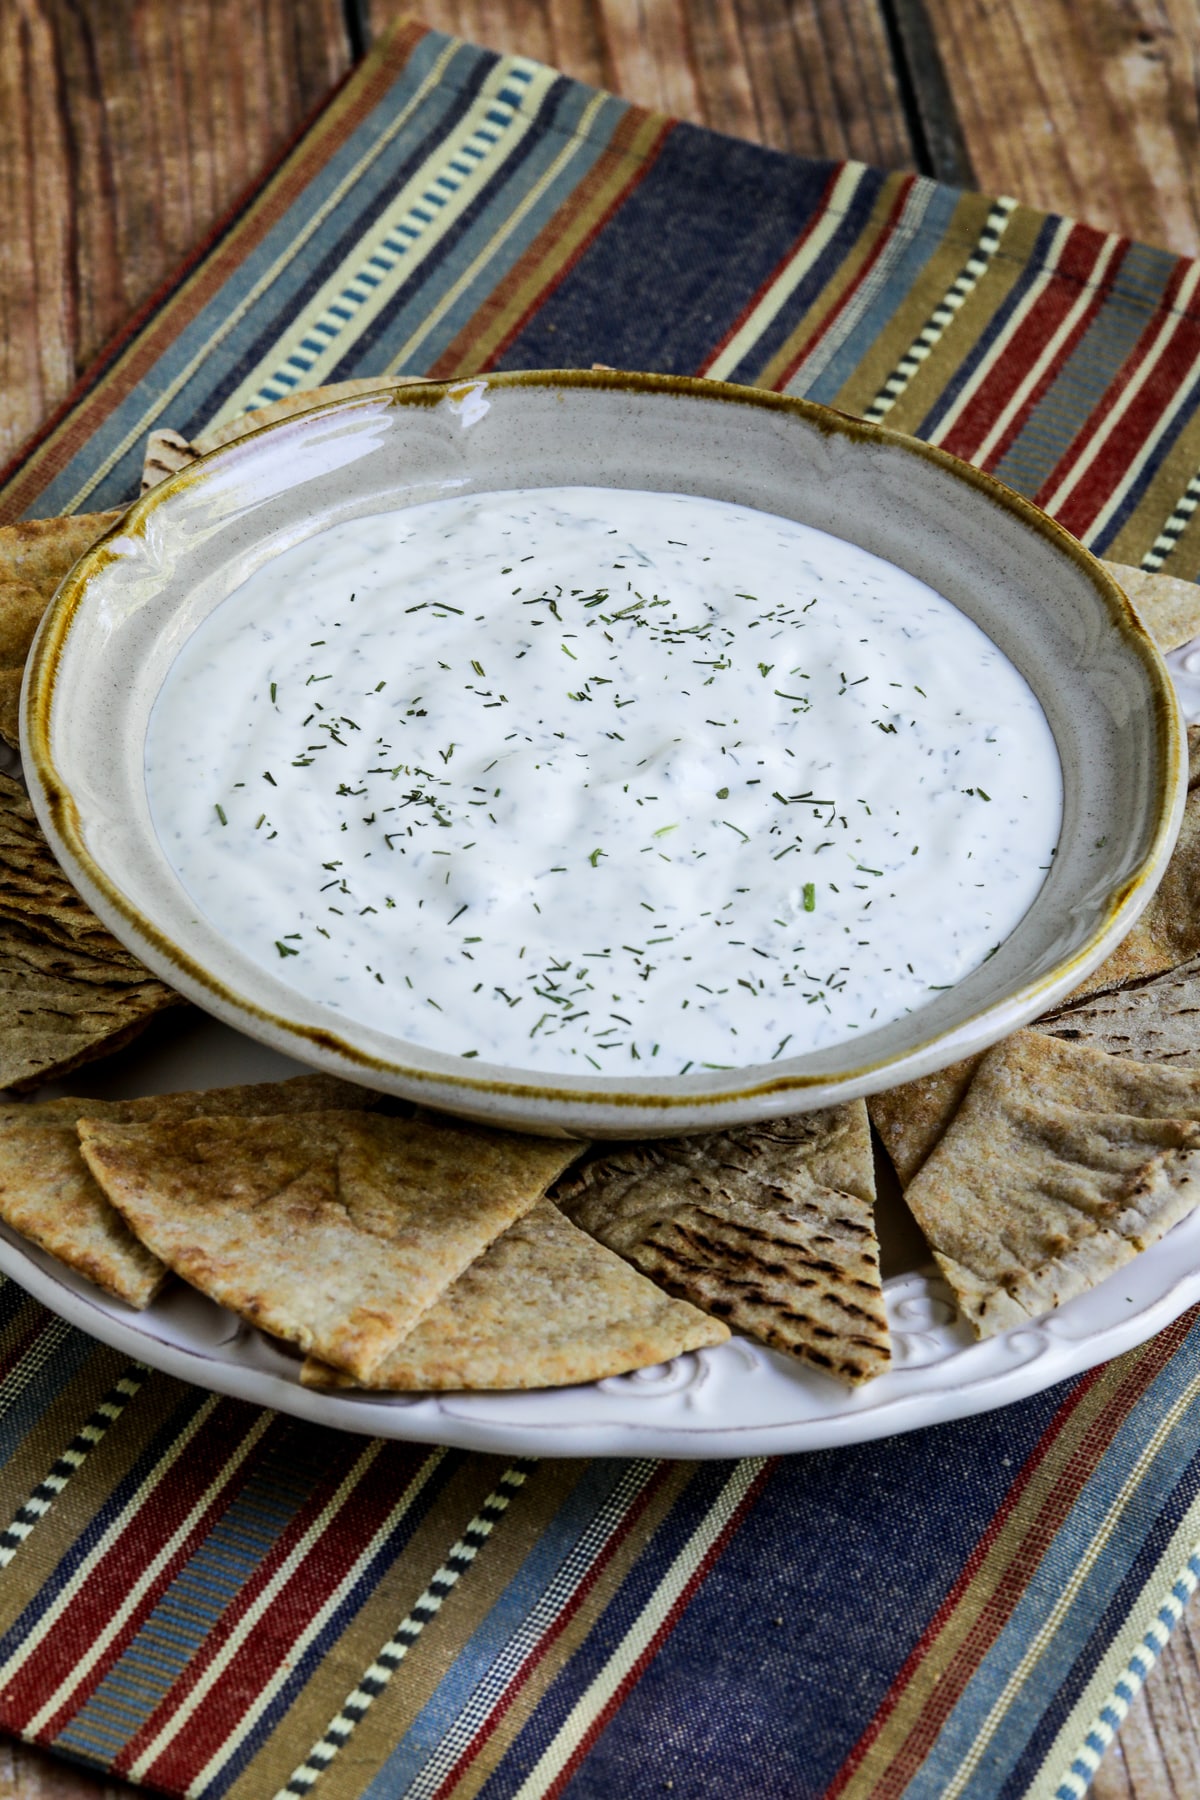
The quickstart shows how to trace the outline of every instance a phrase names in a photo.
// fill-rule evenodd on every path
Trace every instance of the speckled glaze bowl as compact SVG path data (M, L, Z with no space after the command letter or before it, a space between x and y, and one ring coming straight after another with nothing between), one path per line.
M719 383L603 372L534 372L392 390L330 403L225 446L149 493L70 573L46 617L28 666L22 705L22 746L35 809L62 864L101 918L158 974L219 1019L306 1062L458 1114L535 1131L617 1137L702 1130L850 1099L924 1074L996 1041L1064 996L1126 933L1159 882L1181 820L1187 752L1169 675L1151 640L1105 569L1037 508L944 452L803 401ZM979 624L1032 685L1054 732L1065 782L1062 837L1052 870L1030 911L988 962L914 1014L849 1043L768 1065L663 1079L549 1076L434 1053L326 1010L231 946L199 913L170 867L152 827L144 776L144 743L152 705L183 640L236 586L269 557L334 523L455 493L573 483L701 494L801 520L861 545L929 582Z

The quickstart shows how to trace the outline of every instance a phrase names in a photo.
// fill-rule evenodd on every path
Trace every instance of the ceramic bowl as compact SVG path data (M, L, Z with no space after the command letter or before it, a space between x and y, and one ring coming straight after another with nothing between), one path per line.
M1081 546L1030 503L943 452L800 400L718 383L644 375L532 372L394 390L332 402L222 448L152 491L71 571L47 614L29 663L22 706L22 744L34 806L57 855L84 896L122 941L167 981L217 1017L307 1063L467 1116L536 1131L618 1137L702 1130L842 1101L917 1077L988 1045L1047 1009L1090 971L1128 930L1162 875L1181 818L1187 750L1165 665L1118 586ZM655 1079L563 1077L456 1059L347 1021L237 950L201 915L173 873L153 830L143 771L149 713L182 641L264 560L334 523L459 492L562 484L625 487L706 495L798 519L861 545L929 582L979 624L1028 681L1051 723L1065 783L1062 837L1050 874L1029 912L987 963L917 1012L851 1042L764 1066Z

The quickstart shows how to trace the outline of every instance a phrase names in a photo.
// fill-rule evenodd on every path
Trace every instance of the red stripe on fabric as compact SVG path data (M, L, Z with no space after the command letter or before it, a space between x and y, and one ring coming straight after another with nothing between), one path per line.
M47 420L0 469L0 525L22 517L202 309L386 93L429 28L412 20L397 25L358 68L347 72L306 117L305 121L220 219L108 341ZM323 117L358 82L361 86L326 132L317 131ZM104 379L113 370L111 386ZM168 305L178 295L178 307Z
M557 1800L585 1757L609 1722L624 1702L681 1618L683 1613L743 1523L774 1468L777 1458L772 1458L757 1475L633 1666L588 1728L558 1775L545 1791L544 1800Z
M1103 1413L1090 1425L1046 1506L975 1623L951 1667L943 1675L899 1753L872 1791L872 1800L892 1800L902 1792L1026 1588L1031 1575L1126 1416L1172 1356L1196 1321L1196 1312L1185 1315L1143 1350L1130 1374ZM1083 1376L1055 1415L1006 1494L1002 1504L967 1559L962 1572L903 1665L874 1715L821 1799L836 1800L859 1769L971 1585L1045 1459L1086 1396L1110 1366L1100 1365Z
M1078 300L1079 290L1087 283L1106 245L1107 236L1089 227L1074 225L1045 288L949 434L941 441L943 448L968 459L984 441L1015 389Z
M0 1689L0 1717L6 1730L26 1735L29 1722L78 1664L81 1648L93 1643L127 1599L131 1588L184 1523L196 1500L240 1448L253 1415L241 1402L223 1399L157 1487L135 1511L127 1512L121 1532L25 1663ZM284 1426L276 1419L216 1493L200 1518L192 1525L101 1658L37 1734L37 1741L49 1742L83 1704L114 1663L169 1584L263 1460Z
M725 334L695 371L697 376L703 376L743 328L794 260L824 217L837 184L846 166L844 162L834 166L813 212L802 230L788 250L755 292Z
M594 225L581 240L562 265L521 314L481 366L480 373L495 369L500 358L529 322L559 288L615 215L646 178L657 161L675 125L674 121L666 120L647 150L641 162Z
M1090 441L1103 424L1144 363L1161 328L1165 317L1169 316L1190 265L1180 262L1173 269L1161 299L1128 355L1098 403L1089 413L1061 458L1034 497L1036 503L1044 506L1077 462ZM1074 504L1076 496L1072 493L1067 504Z
M1125 477L1145 442L1170 414L1172 401L1180 398L1180 386L1200 350L1200 320L1182 316L1139 391L1087 471L1056 514L1066 528L1081 537ZM1063 458L1062 474L1069 473L1070 463Z
M806 359L836 322L868 276L895 232L917 177L909 176L901 185L894 203L877 237L876 241L857 274L828 316L805 342L773 385L775 391L782 392Z
M184 1793L223 1745L268 1682L292 1663L297 1641L345 1577L430 1454L428 1447L388 1444L369 1467L349 1498L287 1579L205 1698L140 1779L169 1792ZM362 1449L362 1442L348 1437L346 1462L299 1517L232 1603L175 1686L113 1763L113 1772L124 1775L178 1709L287 1558ZM361 1592L355 1609L371 1597L372 1589Z
M620 1524L606 1541L539 1641L534 1646L433 1796L433 1800L446 1800L509 1711L526 1683L593 1589L615 1553L641 1518L652 1497L669 1477L670 1470L665 1467L659 1469L635 1498Z

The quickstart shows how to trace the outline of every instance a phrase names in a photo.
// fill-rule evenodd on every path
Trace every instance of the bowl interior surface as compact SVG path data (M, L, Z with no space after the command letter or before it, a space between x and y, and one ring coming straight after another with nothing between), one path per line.
M643 376L532 374L410 388L332 403L231 444L152 491L68 577L44 622L27 674L21 734L34 805L57 853L81 891L119 937L165 979L225 1021L304 1060L456 1112L528 1129L615 1136L704 1129L847 1099L921 1075L997 1040L1066 994L1127 931L1160 879L1181 818L1187 753L1166 667L1120 591L1096 561L1034 507L938 451L807 403L720 384ZM756 1068L650 1080L520 1073L430 1052L325 1010L235 949L200 915L166 859L150 821L143 747L151 710L178 649L210 611L272 555L335 523L463 492L572 484L706 495L806 522L862 546L927 581L977 623L1025 677L1048 718L1061 759L1064 809L1059 851L1032 908L988 962L915 1013L851 1042Z

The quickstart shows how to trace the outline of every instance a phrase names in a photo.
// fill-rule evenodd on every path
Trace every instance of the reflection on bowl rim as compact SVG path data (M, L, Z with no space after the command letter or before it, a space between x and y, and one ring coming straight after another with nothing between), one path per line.
M456 381L393 387L330 401L256 429L193 462L141 497L69 573L48 610L27 665L21 708L22 746L35 806L60 861L97 912L158 974L217 1016L319 1067L483 1119L538 1130L597 1131L604 1135L706 1129L856 1097L926 1074L1007 1034L1075 986L1124 935L1153 892L1165 869L1181 818L1187 760L1185 738L1166 665L1130 602L1099 561L1042 510L997 480L932 445L798 397L694 378L606 371L525 371ZM278 433L281 444L315 420L391 408L431 408L481 389L500 391L527 388L685 395L795 416L828 437L889 446L934 464L1009 513L1072 560L1099 594L1116 632L1143 663L1153 695L1159 779L1153 802L1154 834L1137 869L1109 893L1107 906L1080 949L1031 982L904 1049L835 1074L787 1072L787 1065L750 1065L715 1085L713 1076L657 1077L652 1084L610 1076L577 1077L519 1070L493 1072L479 1062L452 1072L376 1057L332 1030L291 1021L231 990L129 901L88 851L74 799L51 754L50 737L55 678L71 626L90 578L116 559L111 542L143 534L159 508L256 443ZM405 1044L422 1057L437 1054Z

